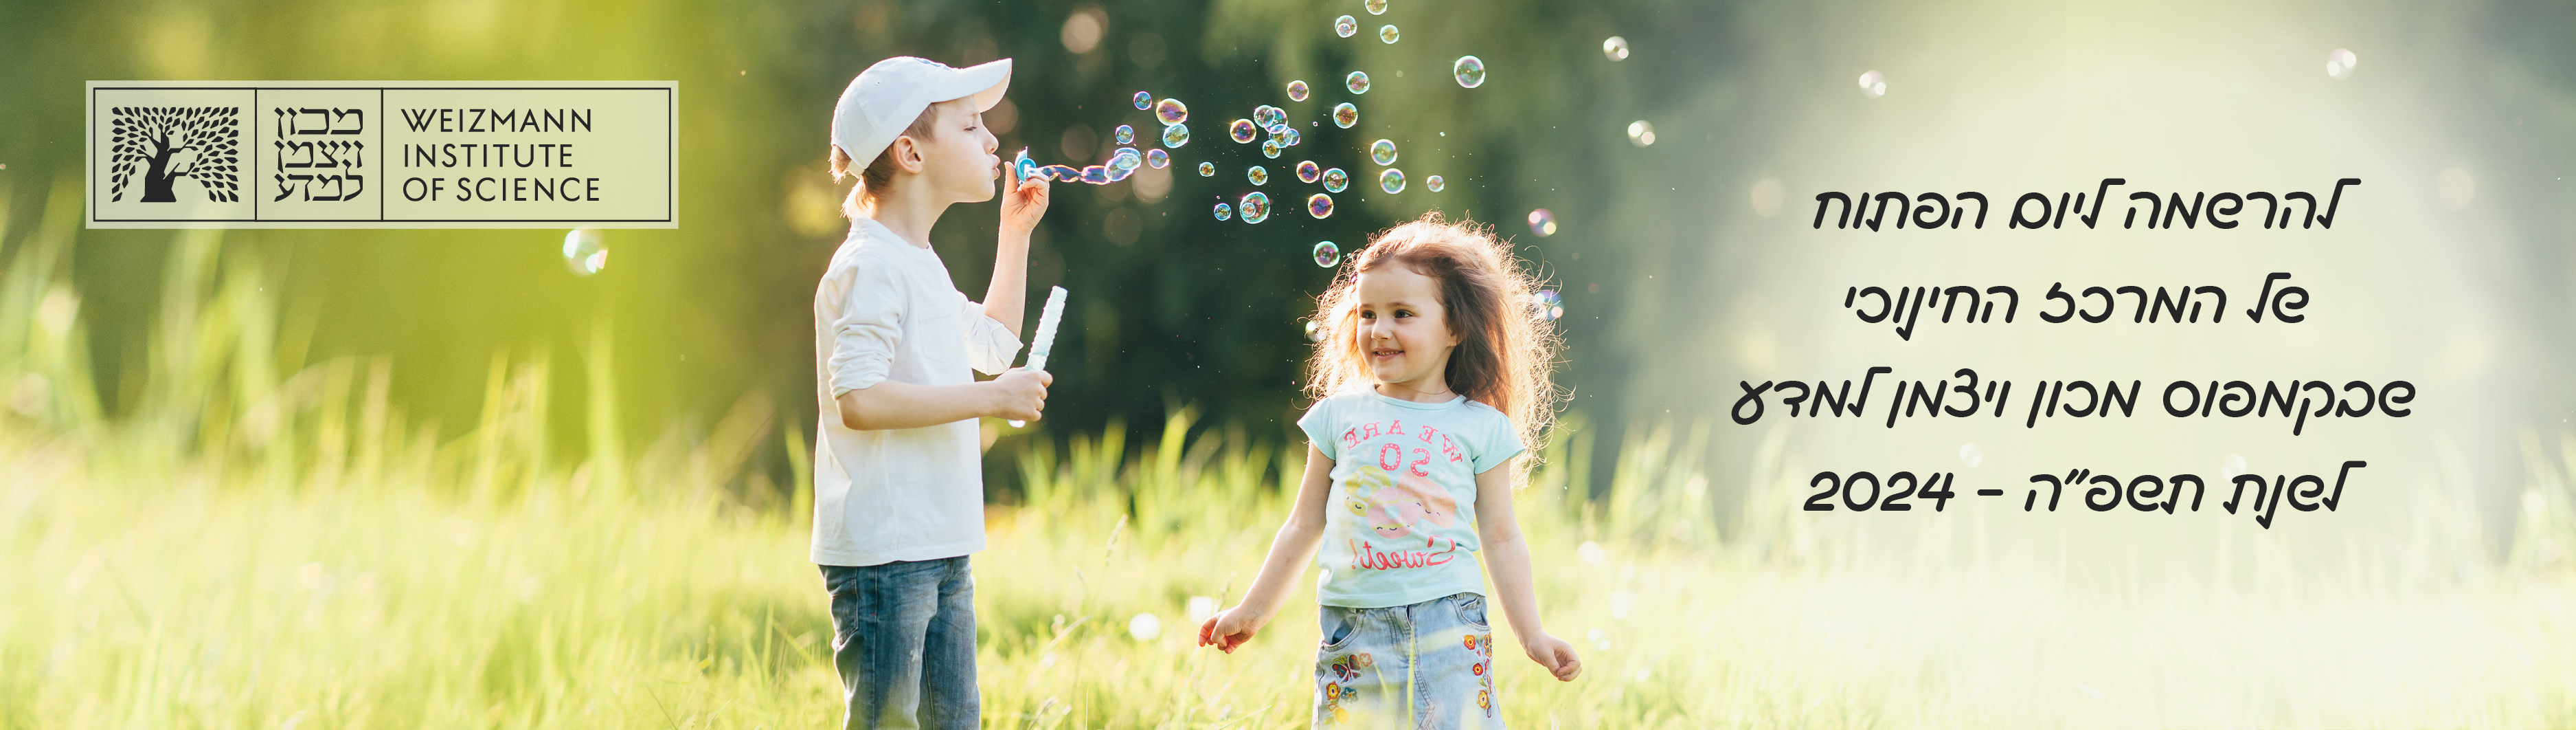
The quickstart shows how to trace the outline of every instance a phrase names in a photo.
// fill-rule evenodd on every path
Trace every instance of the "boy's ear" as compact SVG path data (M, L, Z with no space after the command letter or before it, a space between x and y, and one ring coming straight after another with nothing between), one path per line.
M918 147L918 142L909 135L900 135L890 147L888 152L899 171L909 174L919 174L924 170L925 163Z

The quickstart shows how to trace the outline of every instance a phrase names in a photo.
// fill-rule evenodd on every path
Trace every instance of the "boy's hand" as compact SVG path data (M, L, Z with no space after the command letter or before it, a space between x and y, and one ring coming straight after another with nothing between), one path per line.
M1049 182L1044 175L1032 175L1006 185L1000 212L1000 228L1004 235L1026 237L1031 233L1048 207L1050 189ZM1009 162L1005 160L1005 180L1010 177Z
M1262 627L1262 622L1244 607L1239 605L1220 612L1203 623L1198 638L1198 646L1214 646L1229 654L1236 648L1248 642Z
M990 416L1013 420L1030 421L1041 418L1048 387L1052 381L1052 375L1044 371L1021 368L1008 371L988 383L994 391L995 402Z
M1571 681L1581 672L1581 664L1572 646L1566 641L1542 632L1530 641L1524 642L1524 649L1530 659L1543 666L1559 681Z

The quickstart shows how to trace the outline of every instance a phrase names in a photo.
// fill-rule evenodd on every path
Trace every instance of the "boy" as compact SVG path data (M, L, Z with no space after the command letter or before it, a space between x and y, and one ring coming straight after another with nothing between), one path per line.
M814 304L820 425L815 452L815 510L811 557L824 575L835 625L834 660L845 689L845 728L976 728L980 714L969 554L984 548L979 418L1039 419L1051 376L1041 371L1007 371L1020 346L1030 233L1049 203L1045 180L1013 181L1003 203L995 266L983 304L960 294L929 243L931 226L952 203L989 201L1003 164L979 115L1002 98L1011 70L1007 59L961 69L918 58L896 57L876 63L858 76L839 99L832 125L832 171L862 178L843 208L854 223L818 287ZM1000 377L977 383L968 368Z

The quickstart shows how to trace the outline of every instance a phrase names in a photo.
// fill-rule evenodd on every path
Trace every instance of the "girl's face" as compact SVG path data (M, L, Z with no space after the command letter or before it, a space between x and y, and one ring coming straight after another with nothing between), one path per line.
M1399 265L1363 271L1357 275L1358 323L1353 335L1377 382L1445 399L1447 386L1442 377L1452 350L1461 340L1449 329L1439 296L1439 281Z

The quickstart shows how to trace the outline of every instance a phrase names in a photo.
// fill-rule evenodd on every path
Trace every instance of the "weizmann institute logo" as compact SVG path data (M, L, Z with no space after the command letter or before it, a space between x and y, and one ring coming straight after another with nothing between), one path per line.
M111 137L112 157L110 201L121 201L139 193L139 203L179 203L182 194L210 202L233 202L239 200L240 107L199 107L113 107L111 113ZM178 185L181 180L192 181L194 185Z

